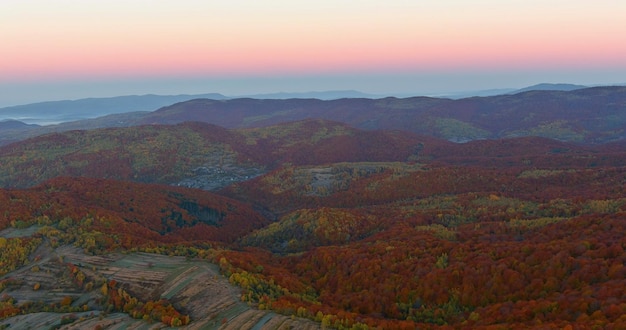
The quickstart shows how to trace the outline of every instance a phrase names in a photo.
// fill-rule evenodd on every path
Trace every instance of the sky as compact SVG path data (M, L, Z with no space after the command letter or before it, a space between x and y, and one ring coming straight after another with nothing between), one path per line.
M339 90L355 90L378 95L431 95L499 88L519 88L543 82L595 85L626 83L626 0L315 0L1 0L0 5L0 107L41 101L141 94L177 94L220 93L230 96L267 93Z

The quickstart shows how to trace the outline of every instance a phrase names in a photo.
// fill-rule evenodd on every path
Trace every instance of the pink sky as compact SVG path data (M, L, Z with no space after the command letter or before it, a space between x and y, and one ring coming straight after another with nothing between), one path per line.
M616 0L586 1L578 0L518 1L479 0L471 1L455 0L423 1L395 0L321 0L315 1L255 0L207 1L178 1L118 0L96 1L58 0L3 0L0 4L0 84L22 84L55 81L106 80L222 77L228 79L240 77L374 74L379 75L467 72L502 72L508 75L516 71L569 72L570 77L601 79L605 81L570 81L574 83L613 83L626 73L626 24L624 20L626 1ZM494 80L491 88L503 87L504 81ZM397 90L406 90L409 86L398 86ZM594 70L606 73L598 76ZM368 89L355 85L353 89Z

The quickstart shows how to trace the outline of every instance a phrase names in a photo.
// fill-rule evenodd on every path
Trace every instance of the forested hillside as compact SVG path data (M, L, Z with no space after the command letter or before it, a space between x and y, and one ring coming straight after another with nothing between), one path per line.
M405 132L360 130L341 123L313 119L264 127L232 129L197 122L69 132L46 135L1 147L0 190L0 325L23 324L25 314L40 324L84 327L141 326L150 321L191 328L276 329L283 327L357 329L482 329L505 328L620 329L626 327L626 222L626 144L619 142L591 146L534 137L474 141L461 144Z
M81 176L127 180L155 183L174 184L186 179L204 180L205 172L218 172L212 179L217 181L229 179L223 184L217 184L216 189L228 183L248 179L284 163L303 164L321 164L331 162L373 160L384 161L389 160L404 161L418 151L421 142L436 140L402 132L366 131L354 129L340 123L317 120L308 120L255 129L231 130L204 123L190 122L172 126L159 125L79 131L72 131L41 136L1 147L0 154L4 164L0 169L0 187L27 187L58 176Z
M499 324L508 328L548 327L561 329L565 326L615 328L624 326L626 261L623 219L625 215L624 167L545 168L460 166L408 166L395 163L337 165L326 168L297 167L275 172L253 182L241 183L228 188L228 195L255 201L282 215L278 221L245 237L241 243L257 248L242 252L224 252L228 271L239 274L235 281L270 281L289 288L289 296L248 287L248 299L259 300L275 309L313 317L328 325L349 328L361 323L384 328L432 328L436 325L477 328ZM328 173L329 189L314 186L322 173Z

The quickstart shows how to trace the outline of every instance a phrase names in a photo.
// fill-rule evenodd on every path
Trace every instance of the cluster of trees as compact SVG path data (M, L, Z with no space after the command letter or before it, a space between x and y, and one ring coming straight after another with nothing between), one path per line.
M289 253L305 251L315 246L342 244L361 239L379 229L381 225L381 219L360 210L332 208L321 208L317 209L304 209L296 211L284 216L278 221L245 237L241 242L246 245L264 247L276 252Z
M67 266L69 273L77 286L88 292L99 290L99 292L104 298L102 299L103 309L107 312L123 312L128 314L135 319L142 319L148 321L154 321L161 322L169 326L175 327L185 325L190 322L189 316L181 313L166 299L161 299L153 301L141 301L123 288L117 281L113 280L108 281L103 278L91 278L76 265L68 263ZM71 305L72 299L61 301L61 305Z
M15 303L14 299L10 296L3 293L0 297L0 319L2 319L20 314L21 310ZM13 279L9 278L0 280L0 292L4 291L7 287L13 285L16 281Z
M0 237L0 275L3 275L27 263L28 262L28 258L41 242L41 238L23 237L10 238Z
M182 314L172 306L172 304L166 299L161 299L154 301L141 302L117 284L114 279L103 284L101 288L101 293L107 297L108 311L119 311L127 313L132 317L138 319L142 319L147 321L151 320L164 323L169 326L176 327L186 325L190 322L189 316Z

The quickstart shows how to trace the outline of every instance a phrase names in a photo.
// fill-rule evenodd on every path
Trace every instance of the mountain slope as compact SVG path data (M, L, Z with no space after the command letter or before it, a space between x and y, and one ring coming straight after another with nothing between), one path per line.
M118 326L154 328L138 319L151 319L169 325L189 324L190 328L252 329L287 327L476 329L509 328L624 328L626 303L625 194L626 144L615 142L594 147L535 137L472 141L460 144L400 131L357 130L342 123L310 119L265 127L229 129L198 122L58 133L0 147L0 177L5 184L30 186L24 189L0 189L0 295L0 317L46 311L75 312L75 327ZM179 179L209 180L229 178L219 193L132 181L182 183ZM40 325L55 326L71 320L55 320L48 314L27 314ZM232 290L218 283L217 267L225 279L241 288ZM21 320L10 318L0 323L24 325ZM297 321L296 316L314 319L317 324ZM103 311L127 312L128 316L113 316ZM266 309L294 317L273 317Z
M455 99L423 97L374 99L358 98L328 100L308 99L252 99L248 98L224 100L212 99L196 99L169 105L149 113L140 112L112 115L102 118L21 130L0 131L0 145L41 134L76 129L91 129L101 127L123 127L150 124L174 124L190 121L201 121L228 128L241 128L260 127L307 119L321 119L341 122L353 127L370 130L402 130L422 135L428 135L456 142L465 142L480 139L494 139L506 137L535 136L579 143L594 144L616 141L626 138L626 87L613 86L575 89L570 91L552 90L532 90L509 95Z
M113 128L88 131L72 131L41 136L2 147L0 149L4 164L0 178L3 186L31 186L48 179L60 176L81 176L130 180L144 182L175 183L200 166L233 166L243 169L260 169L262 166L247 158L239 158L239 154L231 146L246 146L242 138L236 134L216 126L205 124L196 125L190 124L175 126L147 126L128 128Z
M420 97L401 99L394 98L376 99L346 99L326 101L309 99L271 100L239 99L221 101L211 100L194 100L173 105L148 114L141 122L146 123L172 124L188 120L209 122L229 128L265 126L287 121L315 118L344 122L351 126L364 129L398 129L460 142L479 139L524 136L538 136L567 141L583 143L599 143L626 138L626 87L596 87L567 91L532 91L509 95L486 97L475 97L456 100Z
M230 130L206 123L190 122L174 125L148 125L133 127L100 129L87 131L71 131L40 136L0 147L0 155L4 166L0 167L0 187L29 187L58 176L78 176L124 180L152 183L173 184L209 190L216 190L234 183L249 180L269 171L282 168L284 164L313 166L345 162L395 162L414 161L422 163L439 163L461 165L511 167L566 167L613 166L621 162L623 143L608 144L604 147L588 147L542 138L531 137L494 140L482 140L461 144L400 131L364 130L352 128L342 123L312 119L264 127Z
M145 245L181 243L193 241L231 243L243 234L266 225L268 221L243 203L203 191L167 186L150 185L110 180L83 178L67 178L59 177L27 190L0 190L0 202L3 206L4 213L0 217L0 228L7 228L10 224L22 228L31 225L54 225L69 235L60 237L66 244L75 242L90 251L103 250L118 247L126 249ZM85 240L89 236L93 240ZM81 238L83 232L86 236Z
M623 155L622 162L616 165L576 168L553 166L529 167L465 166L369 163L335 164L323 167L292 167L270 173L254 180L226 188L222 193L253 202L259 202L280 215L278 221L245 237L241 243L264 250L224 251L226 270L260 280L270 279L292 293L269 301L275 309L286 311L302 307L314 316L319 311L333 322L347 326L357 321L384 328L464 328L488 329L498 324L514 329L533 328L540 317L542 325L553 328L574 324L583 327L597 321L605 327L622 327L621 311L625 269L622 239L624 210ZM319 189L321 180L327 182L327 189ZM268 291L249 289L259 296Z
M287 162L295 164L315 164L348 161L372 160L381 161L402 161L412 156L419 144L433 138L421 138L409 133L365 131L354 129L340 123L316 120L309 120L256 129L230 130L204 123L185 123L173 126L146 125L137 127L100 129L88 131L73 131L45 135L0 147L0 156L3 160L3 165L0 169L0 186L11 187L27 187L58 176L81 176L155 183L176 184L202 188L217 189L227 184L248 179Z

